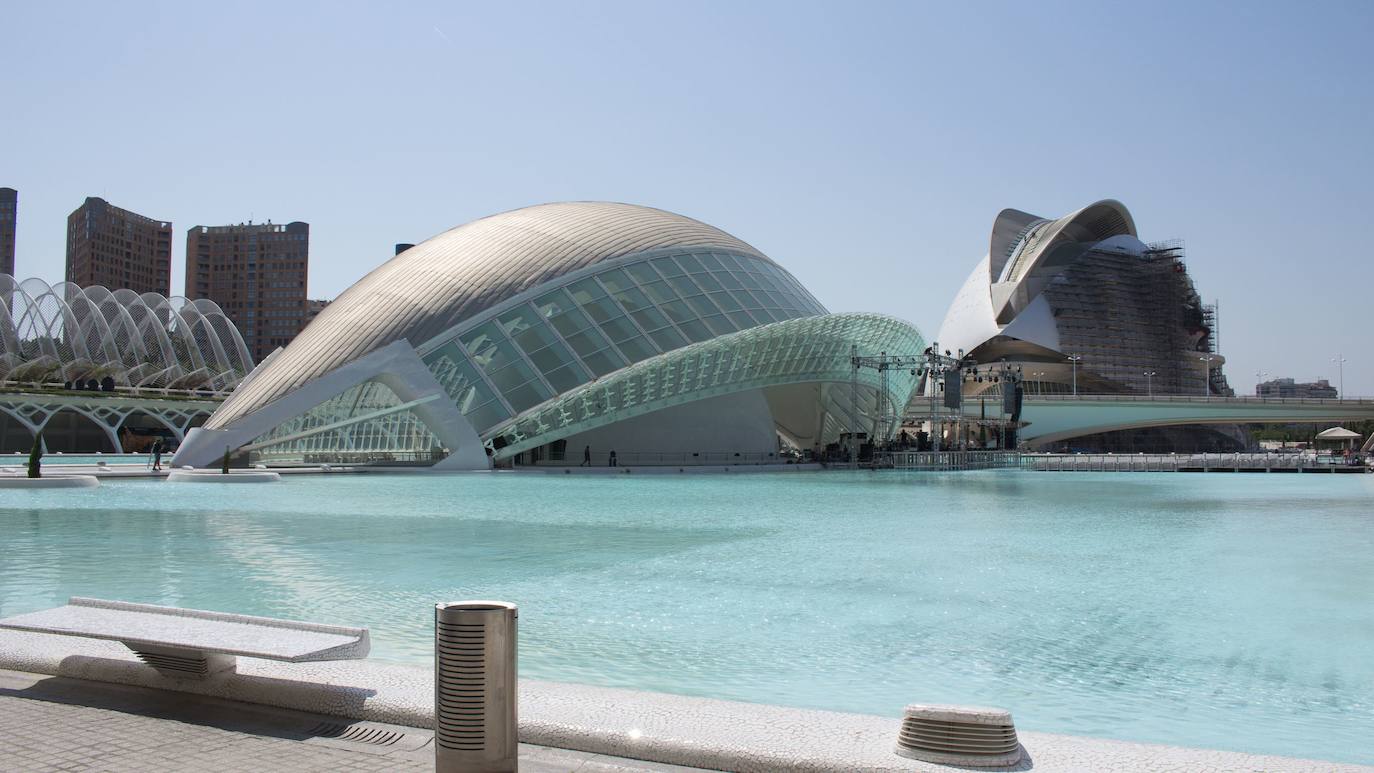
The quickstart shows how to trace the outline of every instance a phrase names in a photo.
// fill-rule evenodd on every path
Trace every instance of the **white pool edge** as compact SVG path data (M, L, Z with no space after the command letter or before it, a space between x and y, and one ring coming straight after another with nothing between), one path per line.
M892 752L900 718L803 709L526 679L520 682L520 736L521 742L664 763L736 771L939 771L966 770L905 759ZM363 720L430 728L433 715L432 668L365 661L289 664L240 657L236 674L200 681L169 679L146 667L119 643L15 631L0 631L0 669L165 689ZM1088 770L1329 771L1333 773L1374 773L1372 766L1031 732L1018 733L1028 756L1019 766L986 770L1078 771Z

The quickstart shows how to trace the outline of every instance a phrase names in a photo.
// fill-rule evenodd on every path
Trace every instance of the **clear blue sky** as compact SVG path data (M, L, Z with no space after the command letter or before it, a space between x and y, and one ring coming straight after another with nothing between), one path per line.
M1371 245L1374 3L813 3L783 2L48 3L7 0L0 30L0 184L20 189L17 273L58 280L63 272L65 216L90 194L175 225L173 288L181 289L185 229L198 224L303 220L312 223L311 295L331 298L390 255L393 242L420 240L485 214L552 200L605 199L647 204L693 216L742 237L789 268L833 310L871 310L902 316L934 337L949 299L986 249L991 220L1006 206L1055 217L1101 198L1119 198L1133 211L1143 239L1185 238L1191 272L1204 299L1221 301L1221 346L1233 386L1252 391L1256 372L1336 381L1335 353L1345 353L1347 393L1374 395Z

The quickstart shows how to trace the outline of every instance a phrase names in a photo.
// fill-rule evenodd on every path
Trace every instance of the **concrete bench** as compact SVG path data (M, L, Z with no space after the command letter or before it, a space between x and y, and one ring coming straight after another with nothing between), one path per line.
M235 655L290 662L303 662L365 658L370 649L368 629L298 622L262 617L79 597L72 597L66 606L0 619L0 628L119 641L131 650L143 661L165 675L177 678L200 678L235 669Z

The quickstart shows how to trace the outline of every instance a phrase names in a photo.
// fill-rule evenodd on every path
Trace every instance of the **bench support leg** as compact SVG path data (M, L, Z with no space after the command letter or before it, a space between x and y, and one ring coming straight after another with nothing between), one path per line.
M235 656L189 649L157 647L152 647L142 644L132 644L125 642L124 645L134 652L141 660L165 676L181 679L202 679L215 674L235 671L236 663Z

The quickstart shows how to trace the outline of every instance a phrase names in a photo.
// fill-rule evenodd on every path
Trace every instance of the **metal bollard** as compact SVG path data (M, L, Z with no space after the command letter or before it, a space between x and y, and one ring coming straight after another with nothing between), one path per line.
M517 701L517 606L497 601L467 601L435 604L435 749L437 773L515 773L518 760Z

